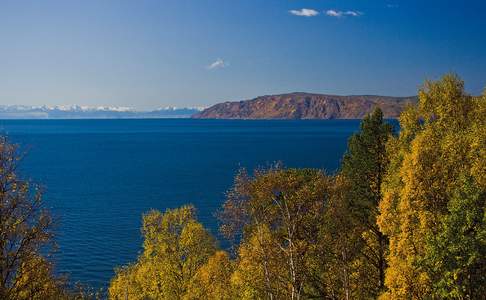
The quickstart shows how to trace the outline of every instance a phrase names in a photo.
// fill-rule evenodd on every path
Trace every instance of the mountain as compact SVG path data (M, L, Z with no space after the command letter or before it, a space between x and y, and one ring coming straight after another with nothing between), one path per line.
M192 116L193 118L210 119L360 119L377 107L381 108L386 118L397 118L406 105L417 102L417 97L396 97L365 95L342 96L321 94L301 93L291 93L287 94L262 96L254 99L235 102L226 102L214 105Z
M138 111L128 107L106 106L92 107L75 105L65 106L36 106L14 105L0 105L0 119L93 119L116 118L188 118L192 115L201 111L204 108L193 107L185 108L167 107L149 111Z

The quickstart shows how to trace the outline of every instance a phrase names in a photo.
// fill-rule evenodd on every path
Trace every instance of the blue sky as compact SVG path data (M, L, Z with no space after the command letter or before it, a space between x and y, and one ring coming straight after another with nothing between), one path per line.
M403 1L381 0L366 1L298 0L238 0L80 1L0 1L0 104L57 105L69 104L130 106L143 109L165 106L207 105L222 101L246 99L262 95L298 91L339 94L413 95L424 79L436 79L448 72L455 72L465 80L467 91L480 94L486 85L486 1Z

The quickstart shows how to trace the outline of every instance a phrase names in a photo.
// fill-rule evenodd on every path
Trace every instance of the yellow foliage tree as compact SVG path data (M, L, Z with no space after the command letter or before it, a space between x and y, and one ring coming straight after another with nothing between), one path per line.
M144 239L144 251L136 263L127 267L117 270L115 278L111 282L109 290L110 299L182 299L190 285L199 268L205 264L210 256L214 254L216 248L214 239L202 225L195 220L195 208L191 206L184 206L178 209L168 210L164 213L154 210L143 216L143 226L142 231Z
M282 286L282 282L278 278L285 274L284 266L285 262L283 258L274 247L275 242L269 229L266 225L260 225L255 228L245 242L242 242L239 248L238 258L234 272L231 279L231 283L234 290L240 299L276 299L283 298L286 293L286 285Z
M7 138L0 136L0 299L45 299L66 297L64 279L55 275L53 265L46 254L50 253L54 245L53 238L54 234L52 230L53 221L48 211L44 208L41 190L26 181L21 179L16 172L20 158L17 146L8 142Z
M314 283L321 287L322 283L313 271L319 268L314 264L323 264L322 260L312 259L319 255L319 234L323 221L325 208L328 201L330 181L321 171L309 169L284 169L278 167L265 170L257 170L253 177L242 171L236 178L234 187L230 191L222 213L220 216L223 221L222 231L227 235L239 231L242 237L239 248L235 274L231 280L244 299L264 298L269 299L301 299L316 291Z
M387 149L390 162L382 187L383 199L380 204L380 214L378 224L382 232L389 236L390 240L388 263L385 282L388 290L382 297L386 299L421 299L435 297L434 284L430 270L424 262L424 258L427 254L427 242L440 232L442 220L449 215L448 205L458 190L463 187L463 176L470 177L474 184L484 191L486 186L485 178L486 158L485 154L486 138L485 97L473 97L464 93L464 83L454 75L447 75L439 82L426 82L419 94L419 102L417 107L410 107L400 115L401 132L397 138L390 139Z
M191 282L187 291L183 298L187 300L191 299L226 300L234 299L237 296L233 294L231 284L231 278L233 271L233 263L230 259L228 253L224 251L217 251L214 255L209 258L207 263L199 268Z

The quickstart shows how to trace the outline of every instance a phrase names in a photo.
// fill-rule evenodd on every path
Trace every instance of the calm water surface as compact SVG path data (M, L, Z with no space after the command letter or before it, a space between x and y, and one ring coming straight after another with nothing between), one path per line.
M57 257L58 271L69 272L72 281L80 281L96 287L106 287L115 267L135 260L141 248L140 226L142 214L152 208L163 210L191 202L197 207L200 220L217 235L217 223L213 215L224 200L224 193L231 186L234 174L241 166L250 169L281 160L287 167L306 167L321 168L331 172L335 170L346 147L347 138L359 128L359 121L341 120L309 121L240 121L173 119L153 120L0 120L0 131L7 134L28 153L21 166L23 175L46 188L45 201L59 220L57 239L59 250Z

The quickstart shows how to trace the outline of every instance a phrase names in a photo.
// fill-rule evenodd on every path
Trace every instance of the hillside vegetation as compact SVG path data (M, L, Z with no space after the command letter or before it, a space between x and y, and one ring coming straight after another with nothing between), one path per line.
M218 214L221 234L231 246L221 250L215 237L197 219L197 210L191 205L165 211L151 210L142 216L143 249L136 261L117 269L108 289L109 299L398 299L485 299L486 288L486 93L480 97L473 97L464 92L464 83L455 75L448 75L438 82L426 82L419 92L418 104L408 107L399 116L400 132L396 134L385 120L380 107L364 117L359 131L350 138L339 170L334 174L327 174L321 170L286 168L279 165L250 172L244 169L238 172ZM17 147L0 138L0 299L86 299L103 296L80 289L73 291L66 279L56 273L50 255L53 249L53 219L44 208L40 189L17 177L16 168L19 158Z
M418 104L407 108L399 117L401 131L395 134L384 120L384 115L378 107L362 121L360 131L351 137L339 171L332 176L315 169L287 169L279 166L251 171L242 170L236 175L233 187L227 193L226 200L218 214L221 233L233 246L226 251L219 248L215 240L197 219L195 208L190 205L162 212L152 211L143 216L143 252L135 262L117 270L109 289L111 299L419 299L484 299L486 290L486 94L481 97L472 97L464 92L464 83L456 76L448 75L438 82L427 82L419 92Z

